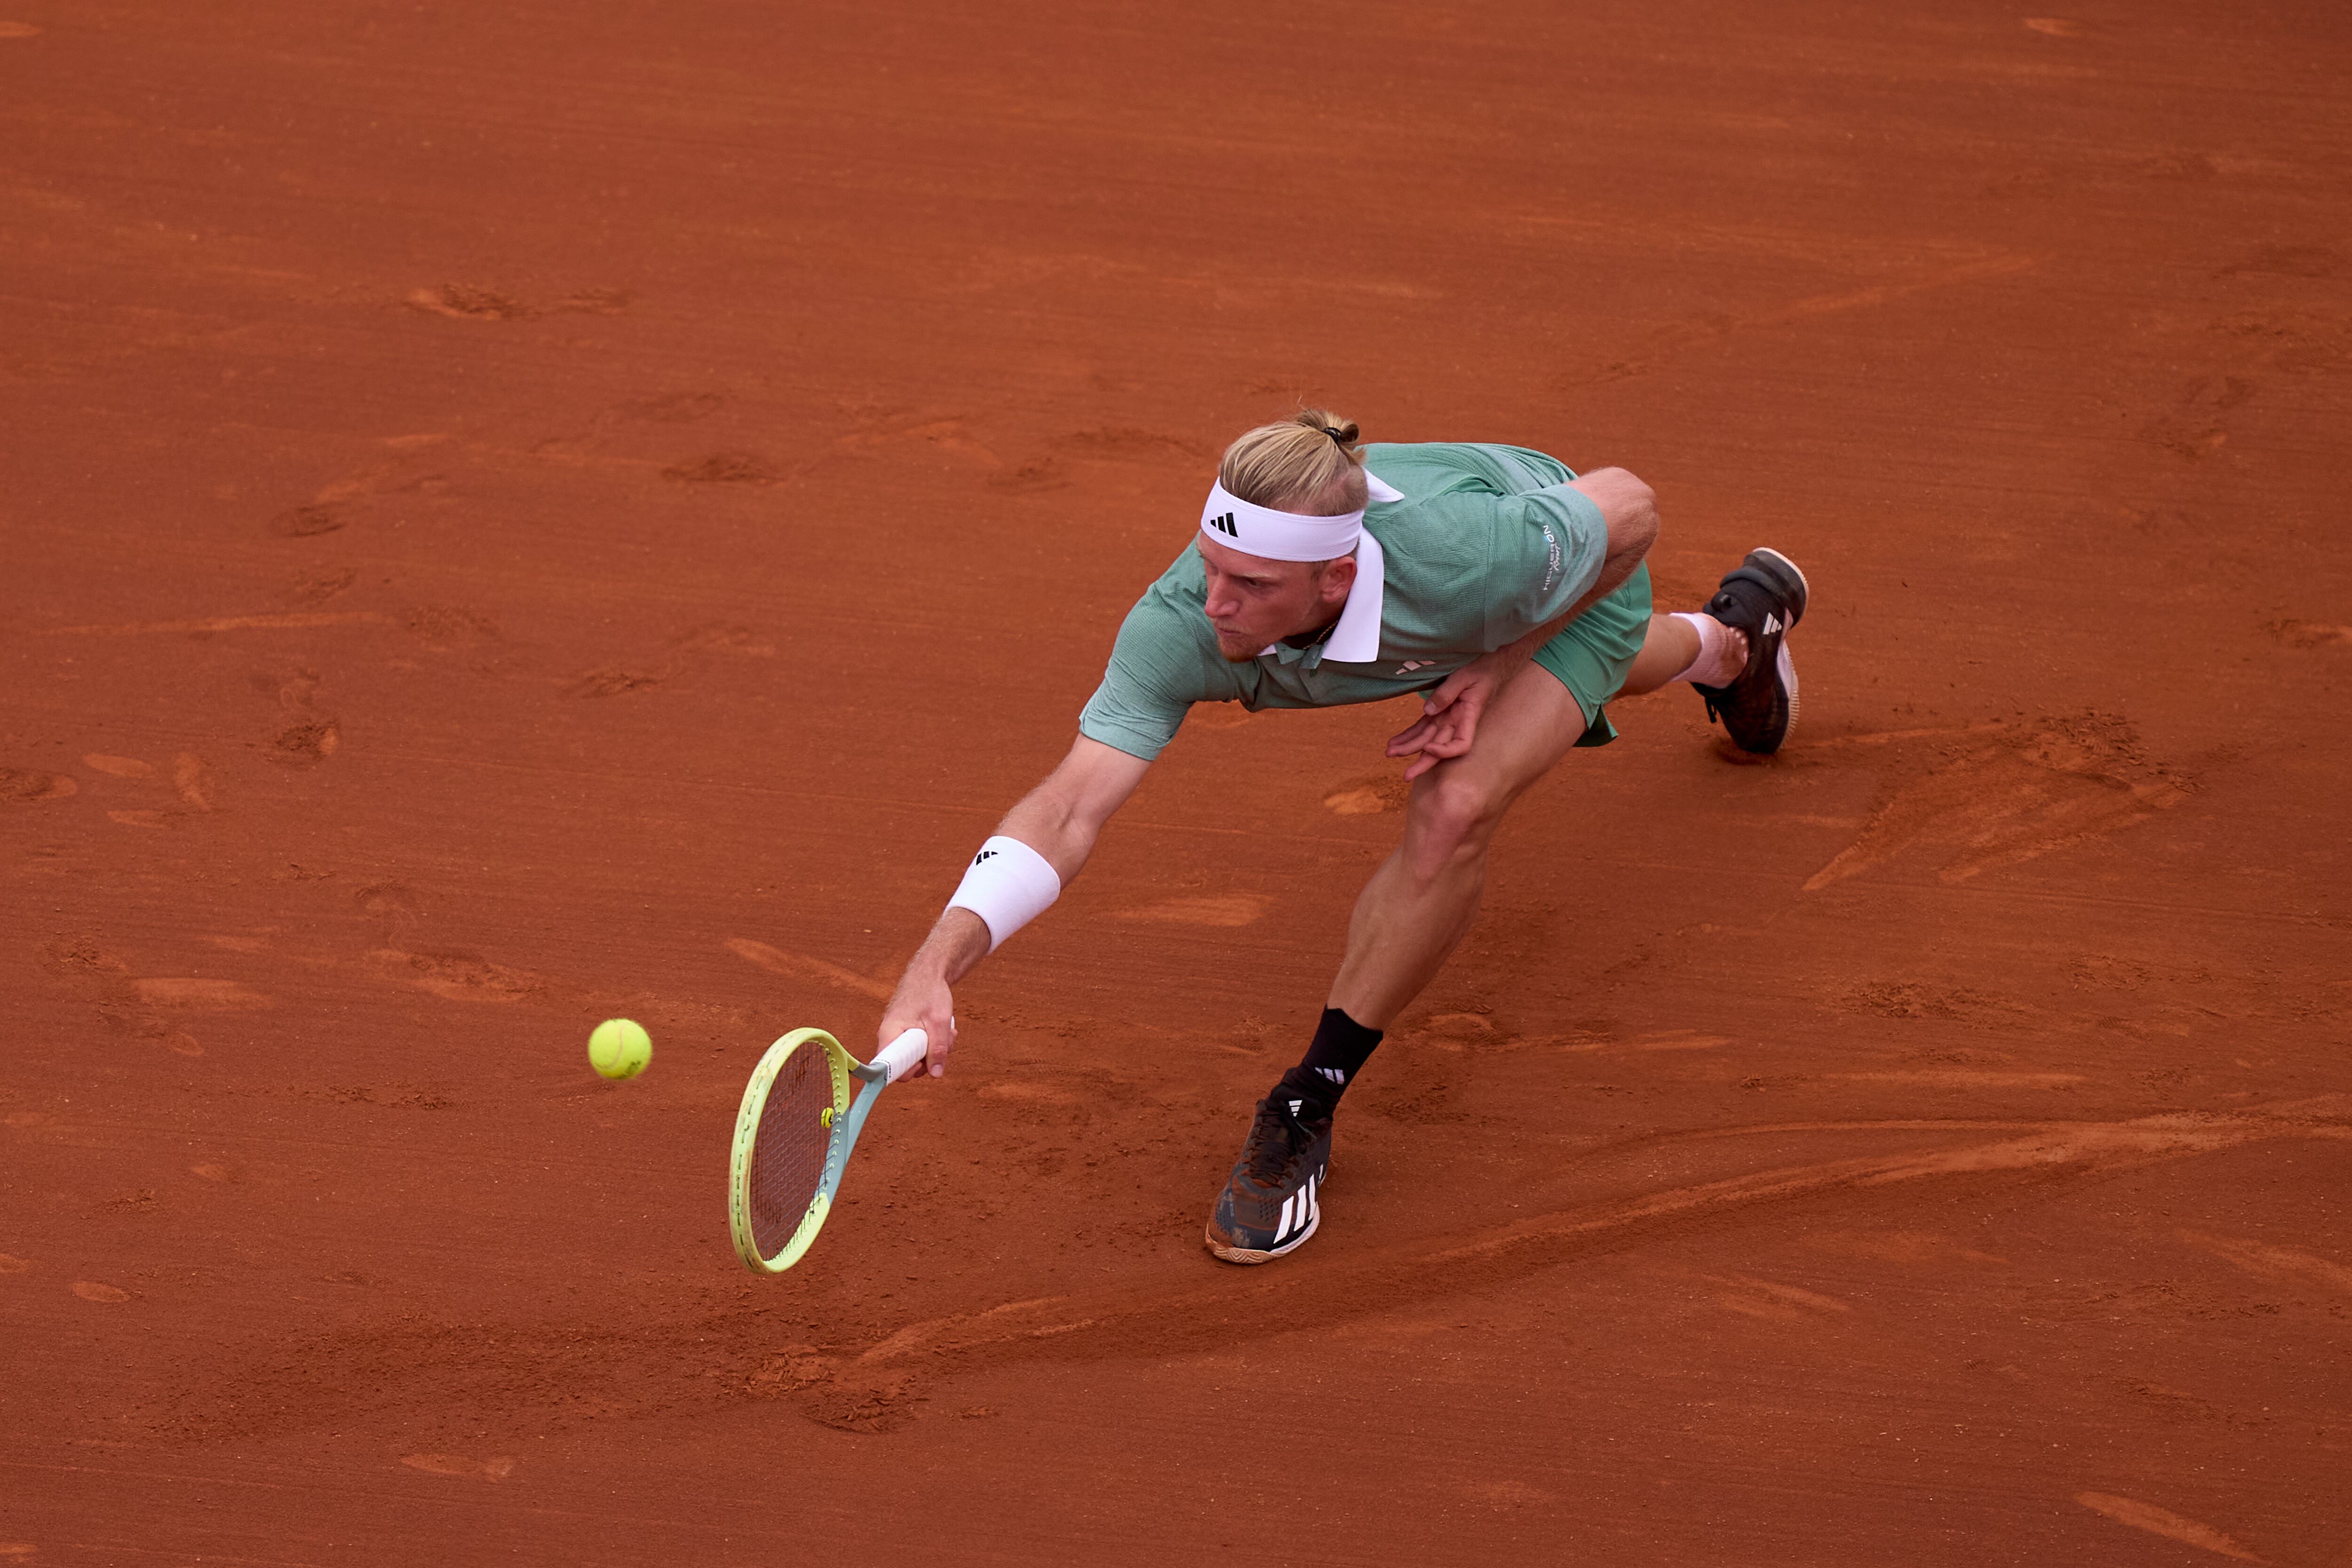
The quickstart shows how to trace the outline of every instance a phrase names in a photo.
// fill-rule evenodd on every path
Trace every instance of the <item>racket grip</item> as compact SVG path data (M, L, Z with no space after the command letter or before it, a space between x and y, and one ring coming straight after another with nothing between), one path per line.
M928 1033L920 1028L912 1028L904 1032L882 1049L873 1060L886 1069L885 1084L895 1083L904 1077L922 1068L927 1058Z

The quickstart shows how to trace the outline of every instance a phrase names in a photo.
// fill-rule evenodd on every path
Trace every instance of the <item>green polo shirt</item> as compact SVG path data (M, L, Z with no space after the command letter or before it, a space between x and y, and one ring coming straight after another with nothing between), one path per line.
M1429 689L1479 656L1509 644L1563 613L1593 585L1606 552L1606 526L1598 505L1569 486L1575 474L1546 454L1506 446L1434 443L1366 446L1365 467L1404 498L1369 507L1364 523L1386 555L1377 660L1357 664L1326 659L1322 648L1281 646L1246 664L1223 660L1206 616L1203 565L1196 548L1189 545L1129 612L1118 637L1103 682L1080 715L1080 733L1149 762L1165 747L1194 702L1234 700L1248 709L1321 707L1375 701ZM1645 570L1592 606L1544 646L1537 659L1574 692L1599 741L1613 733L1601 711L1642 645L1651 608Z

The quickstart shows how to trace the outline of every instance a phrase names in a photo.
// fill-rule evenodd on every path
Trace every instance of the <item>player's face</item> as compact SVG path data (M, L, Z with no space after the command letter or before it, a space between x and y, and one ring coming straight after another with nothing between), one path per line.
M1196 543L1204 563L1207 614L1223 659L1246 664L1275 641L1319 629L1336 617L1353 583L1355 565L1352 557L1328 563L1294 563L1249 555L1202 537Z

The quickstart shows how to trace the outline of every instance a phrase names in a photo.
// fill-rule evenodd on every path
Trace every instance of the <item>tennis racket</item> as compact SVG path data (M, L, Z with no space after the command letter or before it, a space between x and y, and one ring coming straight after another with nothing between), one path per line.
M768 1048L748 1082L735 1127L730 1157L730 1218L734 1245L744 1264L757 1273L780 1274L802 1258L824 1224L849 1156L882 1089L924 1066L928 1041L924 1029L908 1029L887 1046L871 1063L859 1063L825 1030L802 1027L779 1038ZM849 1093L853 1078L865 1085L853 1104Z

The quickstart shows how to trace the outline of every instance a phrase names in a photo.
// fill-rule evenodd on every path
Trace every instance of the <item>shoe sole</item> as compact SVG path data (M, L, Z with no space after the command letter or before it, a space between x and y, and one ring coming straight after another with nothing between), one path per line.
M1798 725L1800 711L1800 685L1787 646L1786 631L1778 653L1777 670L1785 689L1788 705L1788 716L1780 742L1784 745ZM1750 553L1767 556L1786 569L1797 581L1804 605L1810 604L1810 584L1801 567L1784 554L1769 547L1758 547ZM1788 624L1791 628L1802 619L1803 608Z
M1261 1264L1288 1254L1312 1237L1319 1226L1320 1212L1318 1208L1310 1217L1305 1229L1282 1246L1270 1249L1258 1249L1236 1247L1225 1242L1213 1222L1208 1227L1205 1239L1210 1251L1221 1260L1236 1265L1253 1265Z
M1769 557L1789 572L1796 580L1803 598L1803 604L1788 624L1792 626L1802 619L1804 608L1810 602L1810 584L1802 570L1786 555L1769 547L1756 547L1749 552L1750 556L1760 555Z
M1799 681L1784 638L1778 653L1777 669L1786 693L1788 711L1780 743L1784 745L1798 725L1800 710Z

